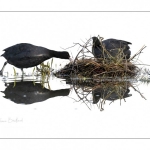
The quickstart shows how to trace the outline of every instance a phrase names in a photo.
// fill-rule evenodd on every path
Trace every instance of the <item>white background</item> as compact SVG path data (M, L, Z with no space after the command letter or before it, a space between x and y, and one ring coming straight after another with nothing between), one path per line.
M120 39L128 41L132 43L131 48L132 56L144 45L149 46L149 34L150 30L149 25L149 17L150 13L120 12L60 12L62 13L56 12L42 12L44 13L36 12L31 13L29 12L23 12L17 13L19 12L6 13L1 13L0 16L1 21L0 30L1 36L0 34L0 39L1 43L0 48L2 50L8 47L18 43L29 43L46 47L50 49L61 51L64 50L61 48L67 48L74 45L72 43L78 43L83 44L83 40L84 42L92 36L96 36L100 35L106 39L109 38L113 38ZM147 47L143 52L145 53L140 56L142 63L148 64L149 60L149 51ZM58 67L63 63L69 63L65 60L54 59L54 65ZM69 53L75 57L78 51L78 47L71 48L73 49L68 49ZM7 64L5 71L13 72L13 67ZM0 67L2 67L5 60L2 56ZM1 55L4 52L0 51ZM32 71L32 69L28 69L28 70ZM19 69L16 71L20 71Z
M137 0L139 1L132 0L128 0L124 1L116 0L93 0L92 1L88 0L75 0L77 1L71 0L62 0L64 1L58 0L50 0L52 1L46 0L28 0L24 1L16 0L1 0L2 5L0 5L0 9L4 11L8 10L17 11L17 10L22 11L40 11L47 11L45 10L52 11L109 11L144 11L149 10L149 1L147 0L141 0L143 1Z
M47 47L57 50L61 50L60 47L67 47L71 46L73 42L80 42L93 35L97 36L98 34L107 39L113 37L113 38L126 40L134 44L130 47L133 55L144 44L148 46L144 51L140 58L145 63L149 64L149 23L150 13L109 13L0 13L0 18L1 22L0 27L0 49L2 50L7 47L20 42L30 42L30 43ZM7 118L11 114L12 117L20 117L24 116L24 120L23 124L0 124L0 129L2 137L13 137L17 135L19 137L50 137L56 135L71 137L96 137L149 137L149 107L149 103L145 103L137 93L131 103L124 103L125 107L119 106L119 102L111 106L113 107L105 107L108 109L103 113L101 113L95 109L94 111L88 111L83 105L73 104L68 98L67 102L68 106L63 106L65 100L58 105L57 101L55 102L46 102L47 107L43 104L32 105L28 108L23 106L17 106L7 100L1 104L1 115ZM69 8L68 4L60 2L51 4L47 1L42 1L42 3L35 1L26 2L24 4L19 1L3 1L4 5L0 5L1 10L81 10L100 10L148 10L148 1L142 1L141 5L134 1L118 1L104 2L95 1L82 3L73 1ZM27 144L29 148L44 149L50 148L57 149L84 149L94 149L98 148L113 149L125 149L129 148L142 149L140 148L148 149L147 144L150 141L128 140L125 141L121 140L101 140L91 141L67 140L45 141L31 140L26 144L27 141L22 141L8 140L3 142L2 149L15 148L21 149L22 147L27 148ZM48 128L50 122L45 115L49 111L50 117L54 122L50 126L54 128ZM143 90L148 98L149 95L149 90L143 86ZM12 66L8 65L5 70L12 71ZM74 57L76 53L76 49L68 51L73 53ZM1 58L1 67L5 59ZM67 125L62 124L65 118ZM47 129L52 129L52 135L50 133ZM78 108L79 109L75 112L74 108ZM56 118L60 119L61 116L62 120L56 120ZM38 111L33 111L35 107ZM99 120L103 124L99 125ZM57 132L54 131L56 126ZM50 143L52 147L48 147ZM53 110L48 111L50 108ZM42 120L38 119L42 117ZM57 60L55 62L57 65ZM99 131L104 131L100 133Z

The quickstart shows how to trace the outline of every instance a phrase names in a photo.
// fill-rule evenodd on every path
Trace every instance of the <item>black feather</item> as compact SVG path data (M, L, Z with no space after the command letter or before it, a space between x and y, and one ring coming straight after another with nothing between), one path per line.
M131 54L130 47L129 48L128 44L133 44L131 43L126 41L114 39L108 39L103 41L102 42L102 43L105 48L111 55L111 56L115 57L118 53L120 49L122 50L125 56L124 58L129 59ZM101 44L98 38L96 37L92 37L93 41L92 52L94 56L94 57L99 58L101 58L105 56L106 59L108 56L106 52L103 53L103 49Z

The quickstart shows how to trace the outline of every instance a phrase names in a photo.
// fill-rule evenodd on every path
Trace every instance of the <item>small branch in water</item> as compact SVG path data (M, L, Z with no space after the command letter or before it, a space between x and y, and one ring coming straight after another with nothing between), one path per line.
M147 100L142 94L142 93L135 88L132 84L129 85L137 92L141 95L141 97L145 99L146 100Z
M141 65L146 66L150 66L150 65L146 64L133 64L136 65Z

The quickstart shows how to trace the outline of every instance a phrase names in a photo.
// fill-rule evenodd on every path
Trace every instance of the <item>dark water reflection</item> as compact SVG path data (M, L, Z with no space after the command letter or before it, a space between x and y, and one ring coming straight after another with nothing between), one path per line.
M30 104L38 102L41 102L46 100L50 98L53 98L59 96L68 96L70 91L70 89L69 89L51 90L47 89L40 84L42 83L36 83L32 81L19 81L21 82L16 82L15 86L13 81L7 84L4 85L6 85L6 89L3 91L1 91L5 94L4 98L9 99L14 102L18 104L22 103L23 104Z
M131 85L133 84L129 81L122 81L102 82L96 82L90 79L83 82L75 80L68 79L66 82L68 84L72 84L75 92L79 99L79 101L84 102L82 103L86 104L90 109L89 104L97 104L100 110L104 110L104 108L103 107L106 101L114 102L114 101L119 99L121 104L121 100L124 100L125 102L125 99L132 96L132 95L129 88L135 88ZM90 99L90 96L92 96L92 99Z
M6 82L6 80L4 80L5 87L6 87L4 91L0 91L4 94L4 98L8 99L18 104L31 104L44 101L58 96L68 96L73 99L77 102L81 102L85 104L89 109L91 105L97 105L100 110L104 110L104 105L106 101L114 102L116 100L124 100L133 95L130 92L130 88L134 88L131 83L130 81L125 81L105 82L100 82L88 80L84 81L68 79L65 79L66 85L69 85L73 88L71 88L52 90L50 88L46 88L39 82L31 80L32 81L28 81L24 80L16 81L11 80L11 82ZM73 93L69 91L74 91L75 95L71 95L70 93ZM50 81L49 84L51 84Z
M96 104L100 99L101 98L106 98L106 100L113 101L119 99L120 99L120 95L122 99L132 96L132 94L129 94L130 90L129 89L125 89L122 91L121 92L123 93L118 94L117 91L113 91L111 90L113 89L109 88L105 90L101 88L98 88L92 91L93 97L93 104Z

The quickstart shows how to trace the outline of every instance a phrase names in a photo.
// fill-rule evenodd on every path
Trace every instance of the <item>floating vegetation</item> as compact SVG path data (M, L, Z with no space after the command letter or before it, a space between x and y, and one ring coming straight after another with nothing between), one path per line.
M146 68L142 69L141 73L142 72L140 77L139 80L141 82L145 84L149 84L150 82L150 70L147 68Z
M115 100L119 99L121 105L121 100L126 100L124 99L131 96L129 88L133 89L140 94L142 98L146 99L136 87L132 85L132 80L139 80L145 83L150 83L150 79L145 76L144 74L149 75L150 71L141 69L136 65L143 65L141 64L137 64L137 56L139 56L145 47L144 46L134 55L128 59L124 59L126 58L123 52L123 48L120 48L115 56L110 55L110 53L106 50L104 45L102 45L103 51L107 57L103 56L103 58L95 58L91 52L93 44L92 43L92 38L88 39L83 45L77 43L72 47L79 45L81 49L76 56L73 62L68 63L65 67L55 72L56 77L59 77L65 79L67 84L73 85L74 90L79 99L78 101L86 104L90 109L89 105L96 104L100 110L104 110L104 105L106 101L114 102ZM41 80L41 84L44 89L45 83L48 83L48 87L50 91L49 78L51 74L53 62L53 59L51 59L51 62L46 64L42 63L40 66L33 69L33 75L36 70L36 74L40 76ZM144 73L142 77L139 78L140 73ZM102 44L102 38L98 37L101 43ZM88 97L92 95L92 99ZM15 69L14 70L14 74L16 74Z
M40 68L36 67L36 68L38 72L39 73L40 73L41 80L41 84L43 87L44 88L45 83L48 83L48 86L50 90L49 80L48 82L51 72L51 68L53 61L53 60L52 58L51 65L50 64L48 61L47 64L44 64L44 62L40 64Z
M81 78L81 77L86 78L102 78L113 77L111 78L120 77L132 77L136 76L139 70L138 67L137 67L133 64L132 63L125 60L122 60L119 64L116 60L116 62L105 62L101 59L99 59L95 60L95 58L91 58L89 59L80 59L75 61L75 63L70 63L67 65L62 69L56 73L56 76L64 76L62 75L69 76L75 76Z
M145 47L144 45L135 55L128 59L124 59L125 57L123 53L123 49L120 48L119 52L114 57L110 55L108 51L106 50L104 46L102 46L103 50L103 52L107 53L107 58L106 60L105 56L102 58L94 58L92 53L91 52L92 47L91 38L83 45L77 43L73 46L78 45L80 45L81 49L76 56L73 62L71 62L68 64L63 68L55 73L56 76L58 77L67 78L65 77L89 78L97 79L106 78L113 78L111 79L118 78L130 78L135 77L137 76L140 69L136 66L134 62L134 58L140 54ZM100 41L101 41L101 37L98 37Z
M48 85L49 90L50 89L49 80L51 73L53 70L52 68L51 70L53 63L53 58L51 59L51 63L47 62L47 64L44 64L44 62L39 65L39 67L37 67L37 66L33 68L33 70L32 74L33 76L35 71L37 73L34 75L39 76L40 76L41 80L40 78L41 86L42 84L43 88L45 87L45 83L49 84Z
M16 71L14 67L13 66L15 80L14 81L14 86L13 87L17 86L16 85Z
M150 77L142 77L140 80L142 83L149 84L150 82Z
M137 64L138 60L139 57L141 53L146 46L144 46L134 55L128 59L124 59L126 58L123 52L123 49L120 48L115 56L110 55L110 53L106 50L104 45L102 45L102 46L103 50L103 54L107 54L107 58L106 59L104 55L102 58L95 58L91 52L93 44L92 42L92 38L91 38L82 44L78 43L71 47L78 45L80 46L80 50L76 56L73 62L68 63L64 68L55 72L56 77L66 79L66 83L68 84L72 84L75 92L79 99L80 100L76 100L77 102L81 102L85 104L90 109L91 104L96 104L102 112L103 109L104 111L104 105L107 99L111 102L111 103L118 99L120 100L120 104L121 104L121 100L126 100L124 99L131 96L129 88L131 88L138 92L142 98L146 99L139 90L132 85L132 83L139 80L139 75L141 78L142 69L136 66L139 65L143 65L141 64ZM101 43L102 44L102 38L98 36L99 39ZM91 100L90 95L92 95L92 99Z

